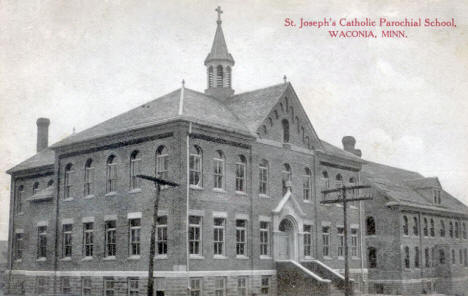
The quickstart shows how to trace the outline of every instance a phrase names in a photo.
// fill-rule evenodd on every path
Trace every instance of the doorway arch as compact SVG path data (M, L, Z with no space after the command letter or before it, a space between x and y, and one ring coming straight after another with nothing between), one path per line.
M278 233L278 260L297 260L297 224L293 217L287 217L283 218L279 224L278 228L279 232Z

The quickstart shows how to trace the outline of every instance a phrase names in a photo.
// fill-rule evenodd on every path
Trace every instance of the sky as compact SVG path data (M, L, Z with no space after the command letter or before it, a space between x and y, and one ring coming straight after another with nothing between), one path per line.
M468 32L467 27L468 1L298 1L259 0L255 1L173 1L90 1L82 0L58 1L0 0L0 143L0 239L7 239L10 177L4 171L35 154L36 143L36 118L50 117L49 143L54 143L71 134L74 129L78 132L180 87L183 78L188 88L203 91L207 85L203 62L210 49L216 27L216 7L220 4L223 10L223 28L228 47L236 62L233 72L233 87L237 93L280 83L285 74L295 89L319 137L340 147L342 137L349 134L355 137L365 159L420 172L426 177L437 176L446 190L468 204L468 157L466 152L468 120ZM456 28L404 28L407 38L396 39L374 38L331 39L326 28L299 29L283 26L286 17L299 22L300 17L310 20L370 17L374 19L385 17L390 19L421 18L455 19ZM379 35L382 28L337 28L348 30L372 30Z

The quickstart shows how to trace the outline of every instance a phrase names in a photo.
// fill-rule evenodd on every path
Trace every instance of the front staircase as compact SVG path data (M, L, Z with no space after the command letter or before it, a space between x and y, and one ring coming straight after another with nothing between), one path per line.
M276 262L278 281L278 296L291 296L295 295L302 296L310 296L314 295L323 296L338 296L344 295L344 277L340 274L318 260L308 261L299 263L299 262L292 260L281 260ZM352 279L350 282L352 286Z

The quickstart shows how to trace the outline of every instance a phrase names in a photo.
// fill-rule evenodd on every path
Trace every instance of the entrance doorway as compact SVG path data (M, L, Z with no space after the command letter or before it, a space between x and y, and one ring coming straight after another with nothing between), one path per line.
M295 251L295 245L294 224L288 219L286 218L281 221L279 225L278 242L278 256L280 260L285 260L294 259Z

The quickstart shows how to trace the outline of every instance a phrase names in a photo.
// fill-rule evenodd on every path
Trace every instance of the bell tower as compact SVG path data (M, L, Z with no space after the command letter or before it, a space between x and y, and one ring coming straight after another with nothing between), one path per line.
M233 57L228 51L221 25L222 24L221 15L223 12L219 6L215 10L218 15L216 32L214 38L211 50L206 58L204 63L207 68L207 88L205 91L206 94L213 96L221 100L224 100L233 95L234 91L232 88L232 68L235 63Z

